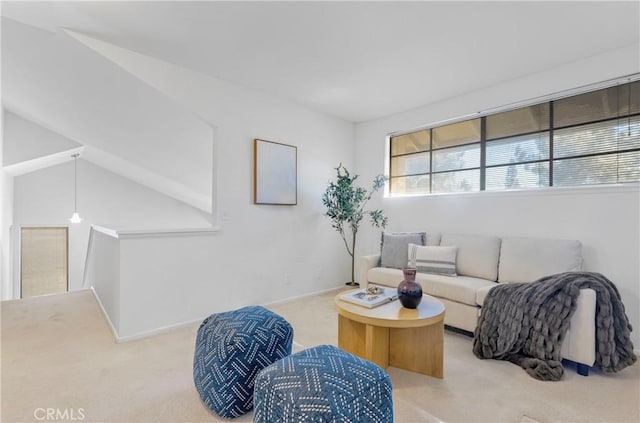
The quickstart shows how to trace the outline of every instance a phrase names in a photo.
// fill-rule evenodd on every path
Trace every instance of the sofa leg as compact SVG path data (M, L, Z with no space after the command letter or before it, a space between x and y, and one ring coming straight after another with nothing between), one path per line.
M576 363L577 365L577 373L582 376L588 376L590 367L584 364Z

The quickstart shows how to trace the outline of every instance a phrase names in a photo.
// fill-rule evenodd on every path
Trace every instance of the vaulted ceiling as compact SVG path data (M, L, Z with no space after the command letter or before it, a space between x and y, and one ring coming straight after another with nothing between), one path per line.
M548 69L638 42L640 35L639 2L589 1L508 1L340 2L189 2L185 1L43 2L19 2L3 1L2 16L48 31L71 29L117 45L210 75L293 100L326 113L356 122L377 118Z
M126 1L20 2L2 1L2 102L4 109L66 138L71 148L86 147L84 157L158 190L172 181L185 202L210 211L211 177L211 127L117 63L105 51L115 46L221 80L292 101L310 109L351 122L361 122L396 113L553 68L613 50L640 45L640 5L637 1L435 2L310 2ZM63 156L46 153L43 167L59 162ZM37 168L37 163L13 164L19 172Z

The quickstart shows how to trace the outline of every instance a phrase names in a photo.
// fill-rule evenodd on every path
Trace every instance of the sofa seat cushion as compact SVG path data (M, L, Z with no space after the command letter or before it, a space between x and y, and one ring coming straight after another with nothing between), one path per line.
M476 294L479 289L496 285L495 282L484 279L466 276L461 276L453 277L419 273L416 277L416 281L420 283L425 293L433 296L446 299L473 306L477 306Z
M416 273L416 281L420 283L424 293L441 298L443 298L472 306L477 306L476 293L479 289L496 285L495 282L479 278L464 276L453 277L433 274ZM395 287L403 280L402 270L379 267L368 270L368 281L373 284Z
M478 289L476 293L476 301L479 306L482 306L487 295L490 289L491 289L495 286L499 285L498 283L494 283L491 285L485 286Z
M376 267L369 270L367 276L368 282L377 285L382 285L392 287L396 287L403 279L403 273L401 269L381 267Z

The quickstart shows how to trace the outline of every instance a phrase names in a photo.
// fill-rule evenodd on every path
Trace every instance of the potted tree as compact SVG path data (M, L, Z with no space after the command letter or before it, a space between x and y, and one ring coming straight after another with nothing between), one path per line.
M387 178L383 175L379 175L374 178L373 185L369 191L354 184L359 175L351 175L345 167L341 164L336 168L337 176L336 180L330 182L322 198L323 203L326 207L325 215L331 218L332 226L340 235L351 258L351 280L345 285L357 286L354 275L355 252L358 229L365 215L369 216L370 222L374 227L385 228L388 220L382 210L366 210L365 206L375 192L383 187ZM350 234L351 241L347 240Z

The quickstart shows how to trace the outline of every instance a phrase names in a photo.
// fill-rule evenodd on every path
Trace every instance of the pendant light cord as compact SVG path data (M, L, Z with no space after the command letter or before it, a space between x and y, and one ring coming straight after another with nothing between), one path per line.
M77 212L77 157L78 156L74 157L74 212Z
M74 159L74 213L78 212L77 211L77 160L79 156L79 154L75 154L72 156Z
M72 223L78 223L82 221L77 212L77 160L79 156L79 154L74 154L71 156L74 160L74 211L72 217L68 220Z

